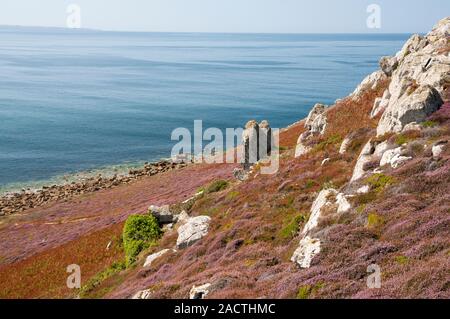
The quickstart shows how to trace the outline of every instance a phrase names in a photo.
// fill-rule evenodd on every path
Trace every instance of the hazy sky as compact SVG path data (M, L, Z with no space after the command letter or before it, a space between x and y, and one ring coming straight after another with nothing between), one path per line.
M0 25L52 26L65 27L67 16L66 9L68 5L74 3L79 5L81 9L82 27L107 30L142 31L209 32L275 32L296 33L373 32L389 33L394 32L426 32L440 19L450 14L450 0L290 0L70 0L0 0ZM381 29L367 29L366 20L369 15L366 11L368 4L379 4L381 9Z

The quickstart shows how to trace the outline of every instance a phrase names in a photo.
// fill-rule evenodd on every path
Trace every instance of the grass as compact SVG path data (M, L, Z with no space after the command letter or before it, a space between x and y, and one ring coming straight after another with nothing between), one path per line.
M429 120L424 122L423 121L422 126L425 128L432 128L437 126L438 124L438 123L434 121Z
M140 252L146 249L158 239L161 234L161 230L155 217L149 214L150 215L133 215L128 218L125 224L123 232L123 241L126 261L126 265L129 266L133 264L136 260L136 258Z
M330 136L323 141L316 145L313 151L315 151L316 152L325 150L329 145L337 146L341 144L343 139L342 136L339 134L334 134Z
M300 225L305 222L306 218L304 214L299 214L290 220L282 229L279 233L279 237L283 239L290 239L295 237L298 233L300 229Z
M400 256L396 256L395 259L395 260L398 264L403 265L407 264L409 262L409 258L405 256L401 255Z
M209 194L219 192L226 189L229 185L229 182L224 180L217 180L208 185L204 190L206 194Z
M81 289L79 295L80 298L86 298L90 297L89 294L96 288L105 280L117 273L126 269L127 267L126 262L124 261L120 261L112 264L111 266L100 272L89 280Z
M393 177L380 173L371 176L366 179L366 181L370 186L371 190L372 190L378 193L385 189L388 186L394 183L396 181Z
M367 228L372 229L377 229L383 225L384 225L385 221L383 217L375 213L370 213L367 218Z
M321 289L324 287L324 283L318 283L318 284L311 286L313 285L305 285L300 287L297 294L296 298L299 299L309 299Z

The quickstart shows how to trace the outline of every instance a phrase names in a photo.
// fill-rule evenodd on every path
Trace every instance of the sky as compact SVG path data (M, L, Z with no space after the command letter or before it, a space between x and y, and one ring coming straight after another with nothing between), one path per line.
M275 0L36 0L0 0L0 25L44 26L67 27L67 7L71 4L77 4L81 10L81 28L122 31L187 32L282 33L426 33L439 20L450 14L450 0ZM367 28L367 19L372 13L366 12L369 4L378 4L380 9L380 28Z

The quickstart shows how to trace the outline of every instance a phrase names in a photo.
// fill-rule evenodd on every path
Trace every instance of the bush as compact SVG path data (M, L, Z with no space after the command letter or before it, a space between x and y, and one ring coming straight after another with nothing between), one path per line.
M228 181L222 180L217 180L210 184L206 187L205 192L206 194L218 192L223 190L226 189L229 185Z
M311 296L312 295L316 294L318 291L324 287L324 283L322 282L320 282L313 286L309 285L307 285L301 286L297 294L297 299L309 299Z
M394 178L390 176L382 174L375 174L369 177L368 177L366 181L370 185L371 189L377 192L378 192L382 191L385 187L390 185L394 183Z
M286 239L295 237L299 231L300 229L300 224L306 221L305 215L301 214L297 216L296 216L281 230L279 234L282 239Z
M385 222L383 217L375 213L371 213L368 215L367 222L367 228L372 229L376 229L382 226L384 223Z
M127 267L134 263L139 253L150 246L153 242L159 238L161 234L161 230L155 217L151 215L133 215L128 218L125 224L123 232L123 239L126 261Z

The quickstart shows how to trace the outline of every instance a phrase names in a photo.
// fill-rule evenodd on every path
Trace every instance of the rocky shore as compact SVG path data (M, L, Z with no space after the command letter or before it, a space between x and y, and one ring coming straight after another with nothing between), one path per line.
M169 160L162 160L155 163L145 163L142 168L130 170L126 175L115 175L111 177L105 177L101 175L93 177L86 178L78 182L73 182L69 184L45 186L41 189L35 190L27 190L23 189L21 192L9 193L0 197L0 216L10 215L15 213L19 213L32 208L38 207L50 202L68 199L72 197L105 189L109 189L124 184L129 184L144 176L151 176L171 170L178 169L189 165L183 162L177 162Z

